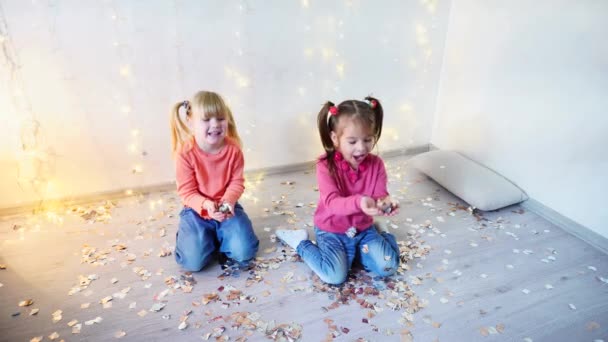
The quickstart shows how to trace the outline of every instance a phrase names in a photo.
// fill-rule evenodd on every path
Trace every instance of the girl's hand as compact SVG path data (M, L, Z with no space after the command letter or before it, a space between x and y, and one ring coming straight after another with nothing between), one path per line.
M397 214L399 210L399 202L397 201L391 200L393 199L389 196L384 197L386 198L378 199L378 200L376 204L379 209L379 210L383 216L393 216Z
M365 196L364 195L361 199L360 206L361 209L366 215L371 216L381 215L382 212L378 209L377 205L375 200L369 197Z
M212 213L216 211L217 206L215 202L207 199L203 201L202 206L202 210L207 212L207 216L211 216Z
M209 215L210 217L215 220L219 222L220 222L224 221L227 217L227 215L219 211L215 211L211 213L209 213Z
M233 211L234 205L228 202L224 202L218 207L218 211L225 214L226 215L226 219L234 216L234 212Z

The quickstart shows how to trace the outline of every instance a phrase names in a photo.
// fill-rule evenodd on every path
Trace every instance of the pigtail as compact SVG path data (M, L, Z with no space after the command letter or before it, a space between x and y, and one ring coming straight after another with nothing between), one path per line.
M374 132L375 144L379 141L382 131L383 117L383 109L381 104L379 100L370 96L365 97L365 101L368 103L374 114Z
M238 133L235 120L230 109L227 105L224 104L224 106L228 123L228 130L227 135L233 139L238 145L238 146L242 148L242 141Z
M187 101L182 101L184 102L179 102L173 105L170 114L171 135L172 145L172 150L174 154L188 141L192 138L192 133L188 127L188 125L184 122L180 116L179 111L181 107L184 107L186 111L186 116L190 116L190 107Z
M319 133L323 147L326 153L325 157L321 159L327 160L328 164L328 168L332 177L335 177L335 173L336 165L335 167L334 157L335 151L332 139L330 134L334 125L337 120L335 115L329 115L330 108L336 106L331 101L327 101L321 109L318 114L317 121Z

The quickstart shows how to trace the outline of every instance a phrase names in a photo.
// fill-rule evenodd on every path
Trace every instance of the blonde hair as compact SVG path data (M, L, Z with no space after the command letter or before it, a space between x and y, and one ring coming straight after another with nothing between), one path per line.
M219 94L208 91L199 91L193 97L191 101L184 101L174 104L171 110L170 117L171 130L172 150L174 154L193 139L193 134L184 120L180 117L179 110L183 107L186 111L186 117L191 119L194 118L208 119L213 118L226 118L228 125L228 129L227 136L233 139L240 147L242 143L237 131L235 121L230 109Z

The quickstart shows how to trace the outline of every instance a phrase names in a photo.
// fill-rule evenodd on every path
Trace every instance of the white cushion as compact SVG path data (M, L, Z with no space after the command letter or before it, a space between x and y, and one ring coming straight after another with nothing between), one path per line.
M410 159L408 163L428 176L473 207L485 211L494 210L527 200L529 198L524 191L502 176L486 167L454 151L437 150L420 154Z

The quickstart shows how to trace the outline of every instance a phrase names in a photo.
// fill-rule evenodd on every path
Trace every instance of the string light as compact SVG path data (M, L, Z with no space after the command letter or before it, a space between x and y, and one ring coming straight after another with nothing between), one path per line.
M16 157L17 171L17 184L23 190L33 190L42 206L49 190L48 184L54 173L54 167L55 155L52 149L46 147L40 122L38 121L34 112L21 75L19 57L13 43L2 4L0 4L0 40L2 56L9 71L8 83L11 90L11 102L17 116L26 116L21 119L21 128L19 132L20 144Z

